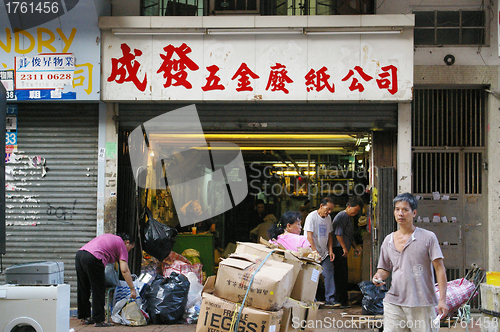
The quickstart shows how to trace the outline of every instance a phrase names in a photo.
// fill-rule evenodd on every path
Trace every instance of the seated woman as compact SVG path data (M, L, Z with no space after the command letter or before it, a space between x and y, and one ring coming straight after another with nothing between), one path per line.
M269 230L270 238L270 243L280 244L288 250L297 251L299 248L310 247L310 244L306 236L300 235L301 229L302 229L301 222L302 224L301 215L299 212L292 211L288 211L283 214L279 221L277 225L276 224Z

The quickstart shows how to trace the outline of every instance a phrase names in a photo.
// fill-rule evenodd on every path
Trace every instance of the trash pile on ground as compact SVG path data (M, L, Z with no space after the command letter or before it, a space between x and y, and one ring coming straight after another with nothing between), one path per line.
M113 322L125 325L136 326L151 324L169 324L182 322L189 323L197 323L201 302L201 293L203 285L202 265L196 257L200 254L195 250L191 249L188 253L194 264L187 258L173 251L161 262L145 253L140 277L134 279L134 285L138 295L135 301L130 299L130 290L125 281L120 281L119 285L115 288L112 313L111 317Z
M235 253L219 263L219 268L216 276L210 276L207 280L203 289L201 307L196 332L212 332L252 330L262 332L275 332L279 331L290 332L304 327L292 323L314 321L319 307L314 300L322 267L309 258L299 258L291 251L269 248L262 244L248 243L238 243Z

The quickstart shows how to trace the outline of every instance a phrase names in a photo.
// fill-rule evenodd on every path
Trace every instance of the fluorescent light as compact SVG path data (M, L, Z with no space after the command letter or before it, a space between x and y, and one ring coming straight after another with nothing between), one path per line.
M171 137L180 138L178 137L191 138L204 138L208 140L216 139L235 140L253 140L257 139L270 140L277 139L292 140L317 140L340 139L352 139L352 135L344 134L290 134L286 133L282 134L273 133L267 134L243 133L214 133L192 134L188 133L184 134L178 133L173 134L165 133L153 133L149 134L156 140L159 140Z
M274 173L278 175L293 176L301 176L303 172L305 176L313 176L317 173L314 171L304 171L300 173L299 173L296 171L275 171Z
M276 163L271 166L276 167L294 167L294 164L290 163L288 164L280 163ZM305 163L298 162L297 165L299 167L303 168L307 168L309 164ZM310 168L314 168L315 167L315 163L313 161L310 165Z
M344 27L340 28L338 27L334 28L330 27L320 28L309 28L304 31L305 34L312 35L349 35L372 34L399 34L403 32L403 27L392 27L386 26L388 27Z
M372 34L399 34L403 32L401 31L314 31L310 32L306 32L307 35L353 35Z
M112 33L115 35L202 35L206 34L206 29L200 28L167 28L161 29L157 28L153 29L141 29L135 28L137 29L112 29Z
M208 29L206 34L213 35L262 35L285 34L303 34L303 28L244 28L246 29L240 28L235 28L225 29L219 28L221 29Z
M344 149L341 147L317 147L313 146L301 147L277 146L240 146L233 147L193 147L193 149L198 150L238 150L257 151L284 150L309 151L307 150L316 151L340 150Z

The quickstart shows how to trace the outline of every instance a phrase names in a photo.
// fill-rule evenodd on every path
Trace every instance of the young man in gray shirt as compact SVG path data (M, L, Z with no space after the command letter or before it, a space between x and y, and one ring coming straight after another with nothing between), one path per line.
M394 200L394 215L399 227L397 231L390 234L386 237L381 247L377 273L373 277L374 284L381 286L392 271L392 278L391 287L384 299L384 332L399 331L439 331L439 324L432 324L435 317L435 306L437 305L440 316L445 318L449 311L446 301L447 280L443 257L436 235L432 232L414 226L413 221L417 213L417 200L411 193L405 193L397 196ZM434 287L434 273L433 268L435 269L440 295L438 301Z

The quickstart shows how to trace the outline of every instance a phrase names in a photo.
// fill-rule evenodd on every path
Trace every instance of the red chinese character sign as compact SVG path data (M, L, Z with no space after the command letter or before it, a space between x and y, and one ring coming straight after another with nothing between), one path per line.
M309 101L331 100L346 101L366 100L379 101L410 101L413 81L412 39L407 37L375 38L368 36L337 39L331 36L312 36L304 35L292 36L282 35L271 38L264 36L225 36L219 39L215 36L161 37L138 39L121 38L103 31L103 75L106 79L103 94L103 100L236 100L272 100Z

